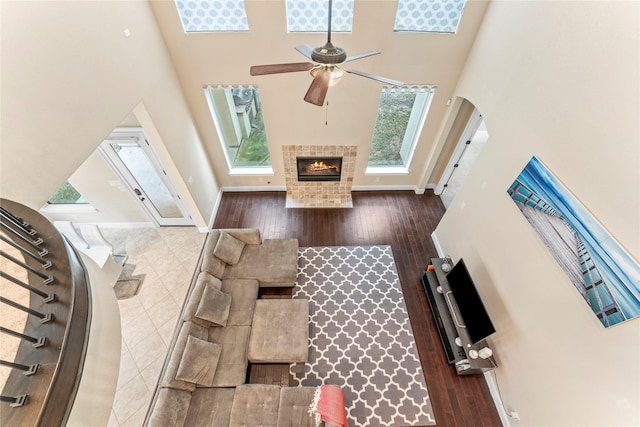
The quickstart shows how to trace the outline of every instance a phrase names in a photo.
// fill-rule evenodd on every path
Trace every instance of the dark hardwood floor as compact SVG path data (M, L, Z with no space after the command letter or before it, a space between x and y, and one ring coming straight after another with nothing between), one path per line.
M353 192L353 209L285 209L285 192L224 193L213 228L238 228L245 227L260 228L263 238L297 238L301 247L318 246L391 245L418 349L437 425L449 427L461 426L476 427L502 425L483 376L457 376L452 366L447 364L430 309L420 281L421 274L431 258L438 256L430 236L444 213L444 207L439 197L428 192L422 196L411 191ZM262 370L250 372L252 382L284 382L282 371L273 366Z

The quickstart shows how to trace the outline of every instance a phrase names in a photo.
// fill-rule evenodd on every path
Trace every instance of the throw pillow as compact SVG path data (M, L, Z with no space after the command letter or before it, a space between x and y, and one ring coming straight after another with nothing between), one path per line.
M195 314L196 317L221 326L226 326L228 316L231 304L231 295L225 293L208 284L207 284L203 293L202 298Z
M213 252L214 255L228 264L234 265L238 263L246 242L244 242L232 236L226 232L222 232Z
M183 321L189 321L193 320L199 304L201 302L204 291L207 285L211 285L215 288L220 289L222 284L220 280L204 271L199 273L195 284L191 294L189 294L183 315ZM209 326L209 323L204 326Z
M178 370L176 374L176 379L193 383L207 387L212 387L222 347L221 344L209 342L189 335L187 341Z

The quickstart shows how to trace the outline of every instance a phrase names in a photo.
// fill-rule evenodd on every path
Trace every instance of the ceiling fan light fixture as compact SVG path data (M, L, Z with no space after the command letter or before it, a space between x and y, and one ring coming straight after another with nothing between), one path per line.
M342 69L336 66L324 66L320 65L322 66L317 66L313 68L310 72L311 75L314 79L320 70L325 69L330 72L330 81L329 86L333 86L341 80L345 73Z

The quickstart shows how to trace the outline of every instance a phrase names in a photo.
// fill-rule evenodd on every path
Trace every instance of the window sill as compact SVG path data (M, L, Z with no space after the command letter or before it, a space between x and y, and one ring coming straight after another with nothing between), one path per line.
M376 166L374 167L367 167L365 171L365 175L408 175L409 171L407 167L401 166L391 166L387 167L381 166Z
M274 175L273 169L269 166L270 167L240 167L232 168L229 173L231 176L252 175Z
M51 204L47 203L40 208L40 212L49 213L89 213L98 212L98 210L89 204Z

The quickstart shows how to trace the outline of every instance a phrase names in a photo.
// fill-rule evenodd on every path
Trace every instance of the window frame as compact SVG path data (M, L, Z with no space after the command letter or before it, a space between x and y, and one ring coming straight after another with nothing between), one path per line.
M386 86L382 88L380 96L380 101L378 105L378 113L376 117L376 125L374 125L374 133L372 137L371 146L367 160L367 165L365 171L365 175L406 175L410 173L410 168L418 141L422 133L435 93L437 87L434 85L407 85L399 87L394 87ZM377 125L380 115L380 108L385 91L393 92L398 91L412 91L418 94L422 93L427 94L426 98L421 102L421 112L416 110L415 98L412 108L400 149L400 155L403 161L402 165L370 165L371 151L375 136L375 126ZM407 134L411 131L410 135Z
M203 91L218 137L229 171L229 175L233 176L266 175L270 176L274 175L271 159L271 152L267 138L265 142L269 156L269 165L261 166L241 166L235 165L230 157L228 142L223 130L223 126L220 119L216 104L211 93L212 90L243 89L255 89L259 100L259 87L256 85L203 85ZM264 131L266 135L266 125Z
M461 22L466 6L468 0L398 0L398 3L394 20L393 32L399 34L456 34ZM450 21L455 21L455 26L450 24L443 26L442 23L443 16L437 16L438 13L452 13L445 9L449 6L455 9L460 9L455 11L457 15L456 19L451 18ZM423 21L422 27L409 25ZM413 15L413 18L400 17L401 14ZM429 24L429 20L441 20L436 24ZM436 16L428 16L427 13L436 13ZM439 10L442 6L445 10ZM417 22L409 22L410 19Z
M190 25L184 21L188 21L192 18L186 15L181 4L193 2L195 0L174 0L177 14L185 34L219 33L244 33L249 31L248 16L246 12L245 0L228 0L223 2L219 2L214 0L196 0L197 3L202 4L208 4L208 6L204 8L199 7L198 10L215 10L215 3L219 3L228 4L229 1L233 2L237 2L242 10L243 15L240 20L245 24L241 27L227 28L217 28L205 27L204 23L198 27L194 24ZM217 10L217 12L228 12L231 14L238 9ZM200 19L205 19L206 17L199 16Z

